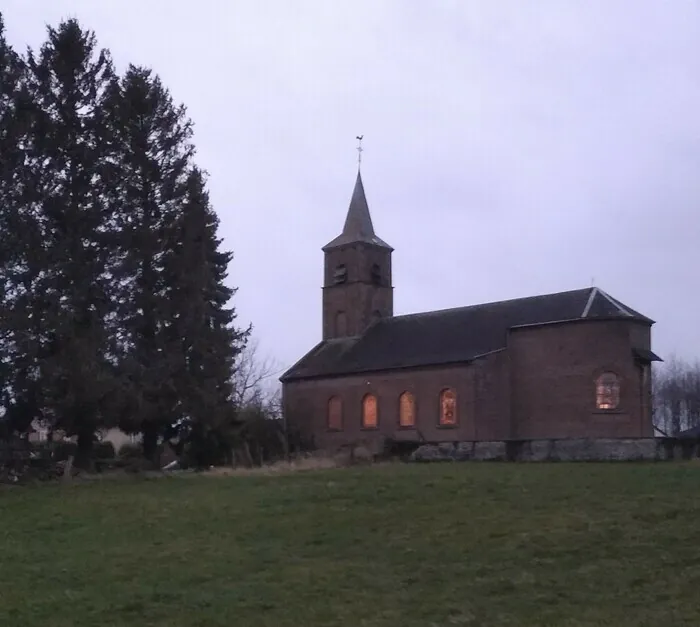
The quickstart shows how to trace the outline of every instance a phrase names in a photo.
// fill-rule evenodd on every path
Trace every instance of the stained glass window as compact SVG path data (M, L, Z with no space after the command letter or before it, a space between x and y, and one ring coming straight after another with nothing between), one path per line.
M368 394L363 398L362 405L362 427L368 429L375 428L378 426L377 413L377 398L372 394Z
M401 394L399 398L399 423L401 427L408 428L415 426L415 402L413 394L407 391Z
M596 405L597 409L606 410L612 410L618 408L620 401L620 385L617 375L611 372L607 372L600 375L596 382Z
M448 388L443 390L440 395L440 425L454 425L457 423L456 404L456 395L454 390Z

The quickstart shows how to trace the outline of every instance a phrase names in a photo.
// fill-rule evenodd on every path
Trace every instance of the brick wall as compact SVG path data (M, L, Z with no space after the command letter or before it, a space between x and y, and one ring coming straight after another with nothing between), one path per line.
M332 448L347 442L362 440L378 443L387 437L408 440L416 440L420 438L418 430L426 440L449 440L474 439L476 431L474 418L476 398L474 368L467 366L455 366L443 368L395 371L388 373L373 373L355 376L292 382L284 385L285 414L290 428L299 428L304 434L313 434L317 445L322 448ZM442 427L438 426L440 391L447 387L453 388L457 395L457 427ZM399 397L405 391L411 392L415 399L416 429L404 429L399 426ZM368 393L376 394L378 401L378 428L371 430L364 430L361 423L362 399ZM330 433L327 428L327 404L330 396L338 395L343 401L343 431Z
M391 254L389 250L366 244L359 243L339 248L325 253L324 267L323 308L323 339L338 337L360 335L365 331L374 318L374 313L378 312L383 317L393 316L393 299ZM347 274L346 283L334 285L334 272L340 264L345 266ZM380 285L374 285L371 280L371 268L375 264L379 267L381 278ZM341 332L336 326L339 312L343 312L345 319L344 328Z
M362 441L379 445L386 438L440 442L503 440L513 438L574 438L578 437L631 438L653 436L648 404L650 389L648 381L643 388L641 367L633 360L632 347L649 348L649 326L623 321L585 321L519 329L510 332L506 349L490 354L468 365L415 369L285 383L284 388L285 413L289 426L314 437L316 445L322 448L334 448L346 443ZM621 381L621 403L618 411L602 412L595 408L595 380L599 373L609 370L615 372ZM452 428L439 426L439 401L441 389L452 387L457 393L457 425ZM405 391L413 392L416 403L416 429L399 428L399 397ZM361 425L362 399L369 392L378 398L378 427L365 431ZM343 430L330 433L327 426L327 403L334 394L343 402Z
M641 437L653 435L651 420L644 406L650 390L642 388L642 369L633 359L632 346L648 340L649 326L642 330L638 324L625 321L582 321L512 330L507 341L511 367L511 408L514 427L512 437L523 438L622 437ZM620 379L620 408L615 411L597 411L595 404L595 380L602 371L613 371Z

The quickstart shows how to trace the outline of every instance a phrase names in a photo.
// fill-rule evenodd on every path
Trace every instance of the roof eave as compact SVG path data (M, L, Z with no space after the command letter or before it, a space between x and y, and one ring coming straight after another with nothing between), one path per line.
M401 371L414 369L447 367L461 365L467 365L475 361L506 350L506 346L498 349L479 354L466 358L456 360L452 359L447 361L435 361L419 364L413 364L401 366L374 368L349 369L341 371L301 375L287 380L314 380L330 378L339 378L347 376L353 376L372 373L377 373Z
M323 340L319 342L310 350L298 360L280 376L278 380L283 383L287 381L293 380L293 372L308 356L312 354L319 349L320 346L324 344Z
M638 322L648 324L653 324L654 322L644 317L624 317L613 315L609 316L581 317L559 320L518 325L512 326L507 330L512 330L532 328L553 325L574 323L577 322L610 322L614 321L633 322Z
M327 252L353 246L357 244L362 244L394 252L394 248L379 238L375 236L370 239L362 238L358 238L350 240L344 240L344 236L340 235L324 246L320 249L324 252Z

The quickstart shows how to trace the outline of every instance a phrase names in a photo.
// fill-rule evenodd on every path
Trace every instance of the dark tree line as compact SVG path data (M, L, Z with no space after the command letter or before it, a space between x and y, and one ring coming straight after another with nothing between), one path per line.
M217 219L207 194L205 174L195 165L191 123L183 106L176 104L159 78L146 68L131 66L121 75L116 74L109 52L99 48L94 34L70 19L49 30L42 48L18 55L7 43L0 14L0 426L4 439L28 433L35 420L77 438L76 464L88 461L97 430L112 427L143 435L143 455L154 461L163 439L176 439L195 450L201 464L228 446L238 421L233 385L236 363L250 330L237 328L235 310L229 303L235 291L224 283L232 254L221 250Z

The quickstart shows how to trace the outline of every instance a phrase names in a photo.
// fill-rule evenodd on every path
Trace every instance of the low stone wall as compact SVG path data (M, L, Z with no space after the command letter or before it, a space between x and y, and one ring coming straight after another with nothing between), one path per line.
M700 438L649 438L627 439L597 439L573 438L571 439L557 439L449 442L421 445L410 455L410 461L419 462L452 461L516 461L520 462L565 461L575 462L582 461L661 461L700 458Z

